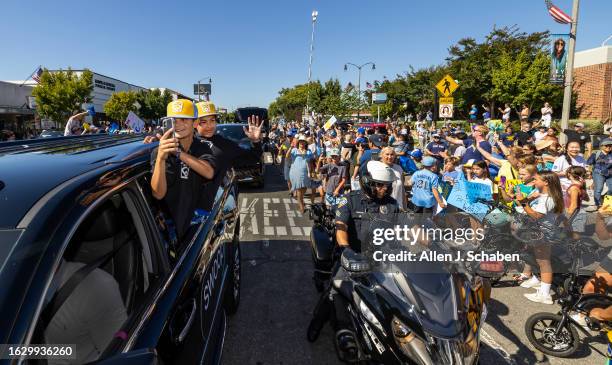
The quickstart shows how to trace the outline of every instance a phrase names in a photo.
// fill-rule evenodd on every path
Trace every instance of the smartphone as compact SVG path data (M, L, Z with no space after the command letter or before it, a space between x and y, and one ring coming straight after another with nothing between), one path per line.
M175 125L175 119L170 117L166 117L168 118L164 118L161 120L161 124L164 132L168 131L171 127L173 130L173 137L176 138L176 135L174 131Z
M506 176L501 176L500 179L500 186L505 187L506 185Z

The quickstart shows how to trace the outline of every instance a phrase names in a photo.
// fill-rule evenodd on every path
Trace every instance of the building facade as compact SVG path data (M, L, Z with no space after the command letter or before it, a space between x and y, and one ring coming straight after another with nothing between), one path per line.
M577 108L579 112L578 119L584 119L599 120L603 123L608 123L612 122L612 46L605 46L579 52L576 52L574 66L574 84L573 88L577 95Z

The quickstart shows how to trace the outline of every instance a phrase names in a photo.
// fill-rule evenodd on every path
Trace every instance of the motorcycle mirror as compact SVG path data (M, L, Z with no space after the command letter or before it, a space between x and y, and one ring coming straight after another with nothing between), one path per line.
M356 252L350 248L346 248L343 252L341 258L341 264L343 268L347 271L352 273L365 272L370 271L370 264L366 258L362 255Z

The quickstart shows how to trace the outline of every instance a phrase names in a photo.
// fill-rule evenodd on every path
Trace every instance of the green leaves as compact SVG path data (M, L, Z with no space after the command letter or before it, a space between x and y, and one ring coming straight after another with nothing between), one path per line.
M138 109L137 105L138 97L138 93L131 91L114 92L104 106L104 111L108 117L119 122L123 123L126 119L130 111L136 112Z
M166 115L166 107L172 100L172 96L168 90L164 90L163 94L159 89L155 89L151 90L144 90L137 93L137 100L140 105L139 114L140 117L148 121L154 120L158 120Z
M81 72L80 75L69 68L66 72L62 70L51 73L45 68L42 73L40 83L33 89L32 94L36 99L38 114L44 118L47 118L60 123L65 123L70 116L81 110L81 104L91 102L91 94L93 90L92 72L88 70Z

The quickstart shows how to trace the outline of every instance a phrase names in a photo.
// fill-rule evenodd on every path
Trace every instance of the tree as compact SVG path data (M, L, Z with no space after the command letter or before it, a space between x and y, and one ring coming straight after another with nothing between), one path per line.
M119 122L123 123L126 119L130 111L136 112L138 109L136 105L138 100L138 96L136 92L130 91L120 91L112 94L108 101L104 104L104 111L108 117Z
M82 104L91 102L91 94L93 90L93 85L92 81L93 75L91 71L85 70L79 75L69 68L68 70L62 70L54 72L50 72L46 69L44 69L38 85L33 89L32 94L36 99L38 114L42 117L47 118L59 123L65 123L69 117L82 109Z
M157 120L163 118L166 114L167 105L172 101L172 94L166 89L163 93L158 89L153 89L151 90L143 90L137 93L137 97L138 105L140 103L139 116L148 121Z

